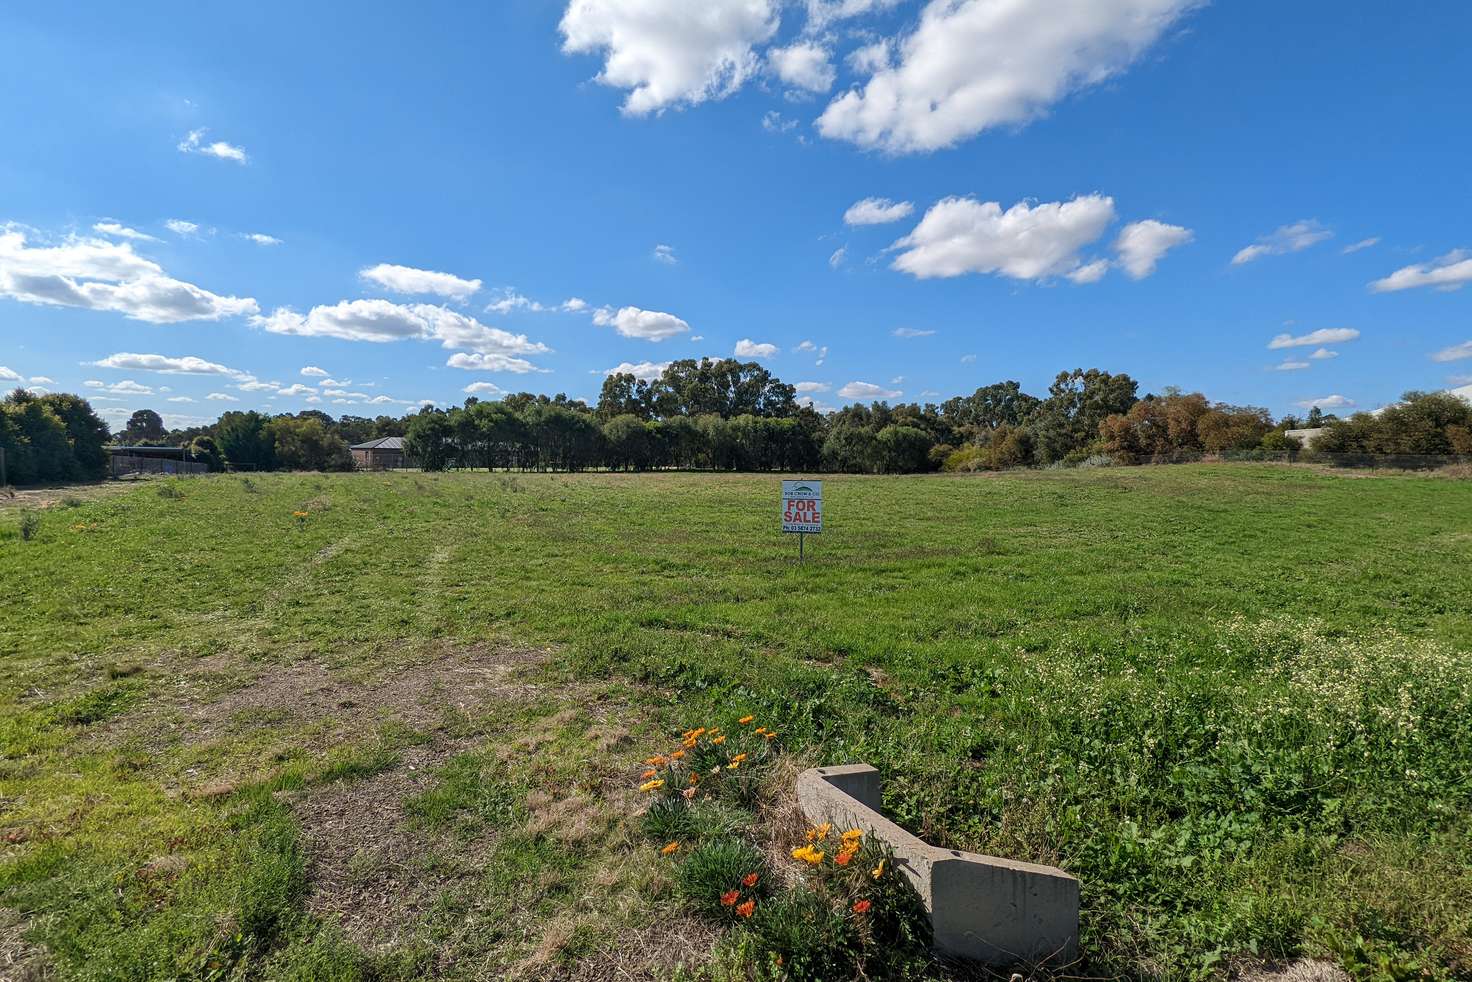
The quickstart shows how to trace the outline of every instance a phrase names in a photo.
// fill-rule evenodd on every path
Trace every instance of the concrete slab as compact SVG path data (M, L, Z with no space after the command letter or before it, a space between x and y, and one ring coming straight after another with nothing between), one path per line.
M841 828L859 828L893 848L897 865L910 877L931 916L935 949L946 955L994 965L1026 964L1059 967L1077 958L1079 881L1057 868L930 846L882 816L879 772L867 764L808 769L798 776L796 794L804 814L814 825L829 821Z

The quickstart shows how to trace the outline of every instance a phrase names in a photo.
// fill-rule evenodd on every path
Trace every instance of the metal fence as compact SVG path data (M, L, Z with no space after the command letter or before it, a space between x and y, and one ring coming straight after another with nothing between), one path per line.
M194 475L208 473L208 468L206 464L199 462L186 461L174 458L121 454L111 454L110 459L110 476L114 479L134 476L155 474L168 475Z
M1197 451L1186 451L1152 455L1120 454L1101 455L1097 462L1121 466L1135 466L1207 462L1264 462L1306 464L1352 469L1434 470L1456 466L1472 466L1472 455L1338 453L1307 450L1293 451L1228 451L1213 453ZM1088 467L1095 457L1083 464Z

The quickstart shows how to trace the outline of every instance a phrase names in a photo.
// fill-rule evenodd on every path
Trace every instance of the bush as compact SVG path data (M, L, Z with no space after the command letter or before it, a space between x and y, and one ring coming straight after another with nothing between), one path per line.
M22 512L20 520L20 534L23 541L30 541L39 531L41 523L39 515L33 510L28 509Z
M680 893L691 906L705 914L721 917L734 917L744 901L757 899L766 889L767 877L764 857L756 847L743 839L728 836L701 843L677 866L676 878Z

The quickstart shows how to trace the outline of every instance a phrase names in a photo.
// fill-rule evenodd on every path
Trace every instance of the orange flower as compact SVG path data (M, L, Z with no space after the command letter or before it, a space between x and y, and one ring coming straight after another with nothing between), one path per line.
M736 907L736 911L742 918L750 918L754 911L755 903L755 899L750 899Z
M721 735L714 738L712 741L713 744L718 745L723 744L727 739L725 735Z
M740 896L739 890L733 889L722 894L720 898L721 905L729 907L735 905Z
M768 730L770 731L765 732L764 736L766 740L770 741L776 737L778 733Z
M750 888L756 886L759 880L759 874L754 872L748 874L743 878L742 882L745 887Z
M647 759L644 764L657 767L664 765L667 761L663 755L657 755Z
M680 843L677 841L672 841L663 847L660 851L662 855L667 856L671 855L680 849Z
M645 771L641 775L641 780L647 780L655 777L657 773L656 769L651 768Z
M845 866L853 859L854 852L845 850L839 852L834 858L835 863L840 866Z
M855 914L863 914L868 912L872 906L871 901L867 899L863 899L856 902L852 905L852 909Z
M748 715L739 719L738 722L739 725L747 725L754 721L754 716Z
M767 732L765 727L757 727L755 732L759 734L764 734Z
M676 751L670 754L670 759L675 760L679 760L685 758L685 752L682 750Z
M697 785L699 781L699 773L692 771L689 776L689 784L693 787Z
M740 763L746 760L748 755L745 753L740 753L731 758L733 763Z

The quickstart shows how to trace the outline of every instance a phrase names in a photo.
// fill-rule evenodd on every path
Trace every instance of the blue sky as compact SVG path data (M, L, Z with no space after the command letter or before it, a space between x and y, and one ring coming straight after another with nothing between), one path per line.
M595 399L605 370L745 349L824 408L860 398L931 402L1009 377L1040 393L1060 368L1128 370L1148 391L1174 385L1285 414L1314 401L1333 409L1377 408L1407 390L1472 384L1472 211L1466 48L1472 7L1458 2L1382 5L1154 0L572 0L508 0L493 4L9 4L0 16L0 384L89 393L115 424L136 408L156 408L180 426L235 408L372 415L525 389Z

